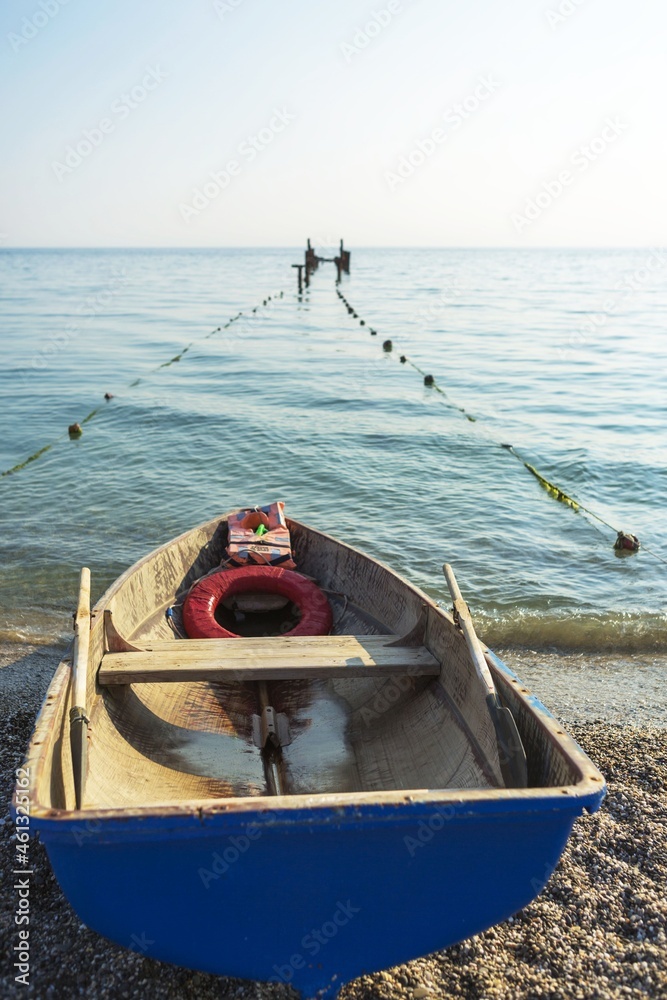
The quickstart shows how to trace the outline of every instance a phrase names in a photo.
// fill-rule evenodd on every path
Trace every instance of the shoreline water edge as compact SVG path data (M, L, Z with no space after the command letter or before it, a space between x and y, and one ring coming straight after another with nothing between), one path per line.
M565 724L605 775L609 793L598 814L579 818L559 866L535 901L506 922L447 950L352 982L341 991L341 1000L457 998L499 1000L637 998L667 996L667 709L664 680L667 676L667 657L616 657L546 653L517 649L499 651L503 658ZM5 805L2 823L3 883L2 904L3 996L56 999L81 994L97 999L136 996L254 1000L294 996L286 984L262 984L219 978L143 958L140 938L121 949L84 927L63 897L38 838L26 837L8 811L13 786L29 779L20 771L25 751L45 690L63 649L56 646L31 647L20 655L18 645L5 644L0 651L0 739L3 745L2 792ZM20 845L25 843L26 869L13 875ZM604 684L614 670L613 684Z

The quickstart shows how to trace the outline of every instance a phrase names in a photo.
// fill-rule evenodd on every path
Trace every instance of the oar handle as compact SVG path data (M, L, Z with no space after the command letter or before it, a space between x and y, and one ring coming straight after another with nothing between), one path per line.
M72 705L84 709L86 705L90 626L90 604L91 576L89 567L82 567L80 579L79 595L74 627L75 634L73 658L73 692Z
M446 563L442 567L451 594L455 619L462 631L475 666L493 699L497 701L497 695L491 674L472 622L469 609L461 594L459 587L450 564Z

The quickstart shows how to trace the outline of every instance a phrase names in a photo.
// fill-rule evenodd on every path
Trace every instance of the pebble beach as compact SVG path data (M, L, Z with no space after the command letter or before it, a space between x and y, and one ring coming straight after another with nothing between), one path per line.
M561 684L554 682L554 663L537 691L605 774L608 795L598 814L579 818L559 866L540 896L508 921L450 949L349 983L340 994L341 1000L460 998L467 1000L587 1000L591 998L667 998L667 726L650 721L665 717L657 685L653 696L624 706L612 701L597 717L571 679L578 673L585 678L587 663L563 657ZM2 842L2 904L3 996L55 999L83 996L97 1000L135 998L199 1000L266 1000L296 995L288 987L221 978L172 967L111 944L83 926L62 895L40 842L33 839L30 850L34 873L31 892L31 968L29 985L16 984L11 974L15 900L11 890L13 842L9 805L15 770L21 763L41 701L58 656L53 647L32 647L16 663L6 649L0 656L0 741L4 749L2 764L3 833ZM537 673L529 653L504 651L504 660L524 675ZM634 676L640 668L667 677L667 664L660 659L639 663L626 662ZM600 663L590 662L588 676L599 679Z

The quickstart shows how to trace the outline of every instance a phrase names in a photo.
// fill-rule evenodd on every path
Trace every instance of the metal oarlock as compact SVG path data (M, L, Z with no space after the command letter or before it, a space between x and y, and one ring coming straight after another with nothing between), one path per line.
M291 743L291 738L288 719L284 713L277 713L272 706L267 705L262 710L261 715L254 714L252 718L253 730L253 741L258 748L263 749L270 743L277 747L286 746Z

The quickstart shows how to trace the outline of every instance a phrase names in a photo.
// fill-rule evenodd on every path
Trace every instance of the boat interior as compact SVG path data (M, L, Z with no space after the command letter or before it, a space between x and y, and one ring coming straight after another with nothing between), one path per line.
M216 618L246 639L190 640L184 636L181 614L184 599L192 584L221 565L228 534L224 517L189 532L146 557L122 576L93 608L88 669L88 759L83 810L104 810L181 805L195 801L253 797L395 792L402 790L486 790L506 787L496 732L463 638L450 617L414 587L371 558L297 522L288 521L297 571L314 580L327 596L334 614L331 635L298 640L283 636L299 614L289 602L238 600L216 610ZM74 804L68 726L70 664L66 659L51 690L37 735L50 745L39 777L38 800L50 809L72 809ZM575 763L533 716L518 681L495 669L499 693L517 720L528 762L528 786L572 785L582 776Z

